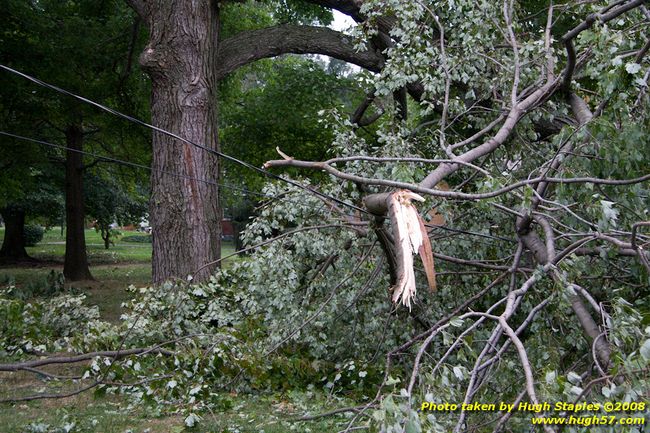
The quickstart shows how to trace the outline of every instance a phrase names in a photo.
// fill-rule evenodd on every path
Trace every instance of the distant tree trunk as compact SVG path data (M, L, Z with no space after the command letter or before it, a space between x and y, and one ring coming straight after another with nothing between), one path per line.
M210 149L218 150L216 99L217 83L215 61L217 56L219 21L217 2L206 0L191 2L183 0L169 0L165 2L143 2L137 10L149 24L150 40L140 58L141 64L152 80L152 124ZM157 284L175 278L185 278L191 274L195 281L206 280L216 265L206 267L197 273L198 269L220 257L221 214L216 183L219 177L218 158L203 150L155 132L153 136L152 191L150 206L150 218L152 229L153 256L152 260L153 282ZM169 173L180 174L187 177L181 178ZM199 180L209 180L211 184Z
M104 242L105 249L109 249L109 245L112 243L110 239L110 228L111 227L108 226L100 228L100 232L101 236Z
M69 125L66 131L66 143L68 148L66 152L65 173L66 229L66 242L64 268L64 275L67 280L74 281L94 279L89 270L86 250L85 235L85 216L83 192L83 155L73 150L83 150L83 131L81 125Z
M25 223L25 211L19 207L15 207L10 205L0 210L0 213L5 223L5 231L4 238L0 252L0 258L9 261L17 261L30 259L25 249L24 229Z
M233 220L232 222L233 230L233 236L234 248L236 252L244 248L244 243L242 238L241 233L245 227L245 222Z

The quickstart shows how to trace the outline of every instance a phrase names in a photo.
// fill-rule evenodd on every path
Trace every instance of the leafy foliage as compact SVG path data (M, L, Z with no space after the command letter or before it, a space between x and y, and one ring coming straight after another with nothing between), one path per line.
M273 62L263 61L243 68L223 83L221 89L220 136L223 150L227 153L260 167L266 160L278 158L276 147L290 155L298 155L302 158L318 160L325 156L332 140L331 131L319 122L319 111L336 106L346 107L349 111L362 97L360 84L356 78L328 72L324 64L312 59L303 59L293 56L286 56ZM229 164L224 167L224 177L228 183L244 186L257 192L264 185L264 178L237 165ZM248 200L257 199L252 195ZM236 207L237 199L232 206Z
M115 236L119 235L118 231L113 229L112 225L116 223L121 226L138 223L142 217L146 216L147 206L146 199L135 191L129 191L115 181L95 174L86 176L84 190L87 215L95 219L95 229L100 233L107 249Z
M24 237L26 246L34 246L40 242L43 239L44 231L43 227L36 225L26 225L24 228Z
M38 352L49 352L69 349L71 336L79 337L92 328L100 326L98 308L84 305L85 295L74 295L66 294L54 296L43 301L35 301L29 302L12 296L18 290L13 286L7 286L0 297L0 315L2 326L0 336L0 344L3 356L10 355L15 356L27 353Z

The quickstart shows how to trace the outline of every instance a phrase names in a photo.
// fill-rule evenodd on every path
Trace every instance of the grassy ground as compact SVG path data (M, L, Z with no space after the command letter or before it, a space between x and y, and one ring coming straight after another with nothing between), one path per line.
M121 314L121 303L131 298L131 294L125 290L129 285L146 286L151 283L151 265L152 247L150 242L129 242L124 240L134 236L141 237L146 235L136 232L125 232L106 250L101 237L94 229L87 229L85 233L90 270L96 281L85 281L69 283L65 287L70 287L87 294L89 304L99 306L100 312L105 320L116 322ZM42 241L35 246L27 248L28 255L42 262L18 267L0 267L0 285L14 283L21 288L33 289L46 286L48 277L51 272L62 272L65 249L65 236L58 227L46 232ZM224 242L222 246L222 255L228 255L235 251L231 242ZM0 228L0 239L4 238L4 228ZM232 263L232 259L224 261L224 266Z
M304 391L291 391L285 394L240 394L223 392L218 394L219 409L203 415L195 428L185 428L184 416L156 413L151 408L130 403L126 396L109 394L96 397L91 390L65 398L47 399L14 403L0 403L0 433L182 433L284 433L288 432L323 433L336 432L344 429L349 419L345 414L320 418L308 421L296 421L300 417L314 415L359 404L351 401L329 396L322 392ZM39 394L56 394L69 393L84 387L88 382L55 381L27 372L0 372L0 400ZM39 368L43 372L65 376L81 376L85 367L84 363L56 366L51 365Z
M66 398L19 403L14 405L0 404L0 432L23 433L64 431L65 426L75 425L71 432L116 433L178 433L186 431L200 433L283 433L291 431L321 433L341 431L345 426L346 416L327 417L307 422L297 422L296 418L309 414L317 414L352 403L328 399L323 393L293 392L288 395L250 395L227 393L220 395L223 404L219 411L204 415L195 428L185 429L183 417L178 415L163 415L152 413L146 408L129 404L124 397L117 395L94 397L91 391ZM63 391L38 380L26 373L0 373L0 396L6 396L9 387L14 392L19 388L21 393L47 388L49 392Z
M12 404L0 403L0 433L64 432L69 427L71 432L130 433L178 433L184 430L183 417L151 413L149 409L131 405L121 396L106 396L95 398L92 391L61 399L48 399ZM321 393L293 392L288 395L247 395L221 394L224 405L218 413L206 415L192 432L207 433L282 433L291 431L321 433L342 430L345 426L345 416L330 417L307 423L297 423L292 420L307 413L317 413L352 404L329 399ZM117 322L121 313L121 304L133 295L125 290L129 285L144 286L150 283L151 263L151 243L125 242L123 238L127 236L143 236L139 233L126 233L115 241L115 245L105 250L100 235L93 230L85 230L91 272L96 280L65 284L74 290L87 294L89 305L98 305L103 319ZM0 287L10 283L29 290L44 286L51 272L61 272L65 248L65 240L58 229L48 231L38 245L28 248L29 255L43 262L26 266L0 268ZM0 371L0 400L17 396L66 392L78 389L83 384L47 380L37 375L25 372L9 373ZM86 364L45 367L43 371L60 375L80 375ZM234 252L232 244L224 243L222 256ZM0 240L4 234L0 228Z
M150 262L152 252L151 243L133 242L124 242L123 238L129 236L142 234L135 232L121 232L123 233L107 251L104 246L104 242L99 233L92 229L85 229L85 235L89 262L92 265L129 262ZM61 230L55 227L45 233L42 241L34 247L28 247L26 252L33 257L43 260L50 260L59 261L64 257L65 249L65 235L62 236ZM4 229L0 229L0 235L3 235Z
M85 229L85 235L89 262L91 266L114 264L135 263L151 263L152 249L150 242L128 242L129 238L139 238L148 236L139 232L123 232L114 242L109 249L105 249L103 241L99 233L92 229ZM43 240L33 247L26 247L29 255L40 260L62 262L65 252L65 235L56 227L45 232ZM235 251L231 242L223 242L221 254L226 255ZM4 228L0 228L0 239L4 238Z

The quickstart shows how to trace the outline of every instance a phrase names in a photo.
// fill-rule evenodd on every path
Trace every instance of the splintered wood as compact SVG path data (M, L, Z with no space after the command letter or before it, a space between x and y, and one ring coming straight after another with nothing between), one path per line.
M419 254L423 263L429 286L431 290L436 290L436 283L432 249L424 223L411 200L423 202L424 198L410 191L400 190L391 194L388 200L388 211L392 226L395 245L397 272L397 282L392 288L393 294L392 299L395 303L399 301L410 309L416 293L416 289L413 254Z

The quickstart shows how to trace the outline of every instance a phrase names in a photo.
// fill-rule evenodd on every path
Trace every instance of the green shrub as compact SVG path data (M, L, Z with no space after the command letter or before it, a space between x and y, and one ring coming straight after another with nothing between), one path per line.
M122 237L122 241L124 242L145 243L150 243L152 242L151 235L129 235L131 236L126 236Z
M44 234L44 228L38 225L26 225L24 228L24 237L26 246L34 246L40 242L43 238Z

